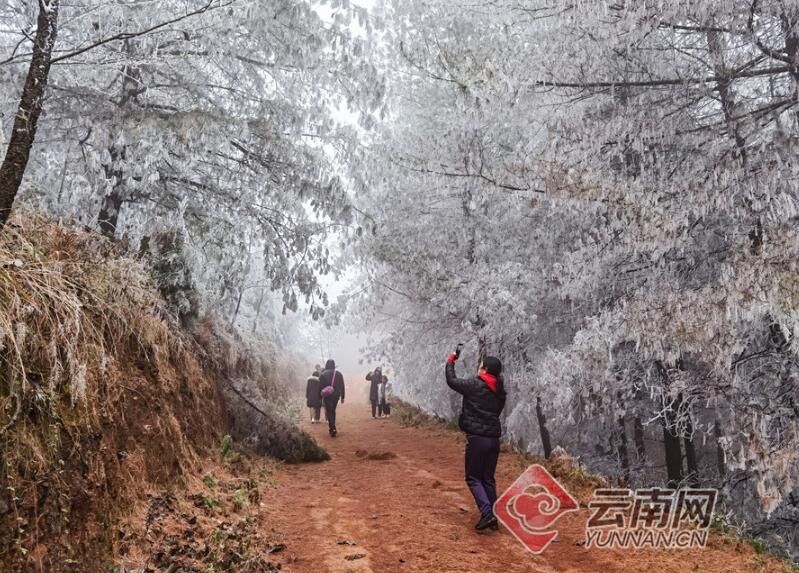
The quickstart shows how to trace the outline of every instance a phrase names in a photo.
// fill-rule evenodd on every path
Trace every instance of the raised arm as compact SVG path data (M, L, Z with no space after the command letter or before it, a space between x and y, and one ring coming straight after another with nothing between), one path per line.
M445 369L446 382L449 387L461 394L467 394L473 391L476 387L476 383L474 379L458 379L455 372L455 361L453 357L450 357L447 362Z

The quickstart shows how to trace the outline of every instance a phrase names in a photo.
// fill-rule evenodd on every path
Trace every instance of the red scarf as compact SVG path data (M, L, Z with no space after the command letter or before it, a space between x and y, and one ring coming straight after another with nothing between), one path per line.
M497 393L497 381L498 381L497 377L490 374L486 372L480 373L478 377L487 385L492 392Z

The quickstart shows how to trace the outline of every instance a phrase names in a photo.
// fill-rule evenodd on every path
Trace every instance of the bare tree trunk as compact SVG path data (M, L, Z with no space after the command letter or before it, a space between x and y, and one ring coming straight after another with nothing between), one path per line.
M660 361L655 361L655 368L662 381L664 394L662 398L663 412L662 420L664 449L667 474L667 483L669 488L675 488L679 486L683 479L681 442L678 430L677 413L681 399L679 398L675 401L670 400L667 391L670 385L670 377L667 367Z
M682 456L680 440L676 432L676 422L672 409L666 413L666 418L663 422L663 435L665 451L665 456L667 473L668 487L675 488L683 481Z
M104 197L100 212L98 216L98 225L100 230L103 235L111 239L115 238L118 221L123 201L121 194L117 191L118 183L109 195Z
M468 186L461 198L461 206L464 217L469 223L469 240L467 250L467 259L470 265L474 265L476 261L476 243L477 239L476 234L476 225L473 221L473 215L471 211L471 204L473 200L473 193L471 187Z
M732 79L720 79L716 83L723 114L736 148L736 156L740 161L742 166L746 166L748 158L746 147L746 141L741 132L739 123L735 119L737 112L737 103L731 87ZM721 78L725 77L727 67L724 57L724 51L723 40L720 33L716 31L708 31L707 36L708 47L712 59L715 73Z
M695 487L699 485L699 472L696 451L693 441L693 425L689 415L687 424L686 433L683 439L685 449L685 453L687 473L688 484Z
M263 303L265 296L265 288L261 287L258 299L256 306L256 312L255 317L253 321L251 333L255 334L256 333L260 316Z
M723 40L721 33L710 30L707 34L707 41L715 72L720 79L716 83L722 110L729 131L735 143L735 156L740 162L742 167L746 168L748 163L747 141L742 133L740 123L735 118L740 115L736 95L731 87L732 79L724 77L727 72L727 63L725 62ZM762 221L757 217L749 234L750 242L750 253L757 256L762 252L763 236Z
M686 436L683 440L685 449L688 483L692 486L696 486L699 484L698 465L695 447L692 438Z
M629 483L630 473L630 464L628 450L628 440L624 416L620 416L618 419L619 426L618 439L618 444L617 448L622 469L622 475L625 485Z
M481 364L487 353L487 349L486 351L487 346L486 342L485 337L481 336L478 339L478 358Z
M639 464L642 464L646 459L646 448L644 439L645 435L643 425L639 416L635 416L633 429L634 433L634 440Z
M238 295L236 304L233 315L231 321L231 326L235 326L235 322L237 318L238 314L240 310L244 290L240 288Z
M102 234L111 239L115 238L122 207L126 199L125 174L120 162L126 159L127 147L123 145L120 149L113 143L109 150L111 164L105 166L106 178L114 181L111 192L104 197L98 217L98 225ZM139 68L131 65L126 65L122 67L121 73L123 78L118 106L123 117L127 114L130 102L134 102L145 90L142 86L142 75ZM125 52L130 59L134 59L133 46L131 40L125 40Z
M543 411L540 397L536 397L536 413L538 421L541 439L544 452L544 457L548 459L552 453L552 449L550 435L546 423L546 418Z
M723 478L726 474L725 452L722 446L722 440L723 436L720 423L717 418L714 423L714 433L716 441L717 455L717 469L721 478Z
M124 161L126 157L126 148L123 146L120 150L113 144L109 149L109 155L112 162L104 166L105 174L107 180L113 181L112 191L104 197L98 217L98 225L100 230L103 235L111 239L115 238L120 214L123 203L124 181L124 174L122 170L119 166L120 161Z
M37 21L37 28L30 65L15 118L12 132L4 160L0 169L0 230L4 226L10 215L11 210L24 176L34 142L39 118L42 110L51 64L52 54L57 34L57 22L60 0L38 0L39 10Z

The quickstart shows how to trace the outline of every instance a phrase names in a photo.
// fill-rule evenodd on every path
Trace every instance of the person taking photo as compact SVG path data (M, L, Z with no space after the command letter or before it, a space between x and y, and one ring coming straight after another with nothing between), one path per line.
M500 439L502 432L500 417L505 405L506 397L502 375L502 363L497 357L486 356L482 359L476 376L463 379L457 378L455 370L455 364L460 355L461 344L449 357L445 369L445 375L448 386L463 396L462 410L459 417L459 427L467 436L465 455L466 482L480 512L481 516L475 527L479 532L487 529L498 530L498 522L492 511L497 498L495 474L500 448Z
M366 380L370 382L370 387L369 398L371 406L371 414L373 419L377 417L379 401L379 387L382 382L383 378L382 372L380 367L376 367L374 370L369 372L366 376Z

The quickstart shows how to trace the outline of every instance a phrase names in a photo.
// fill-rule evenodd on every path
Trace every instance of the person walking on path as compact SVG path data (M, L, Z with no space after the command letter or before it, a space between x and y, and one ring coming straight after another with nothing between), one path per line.
M316 364L314 368L316 373L317 377L320 376L320 375L323 370L323 368L318 364ZM326 424L328 420L327 417L327 411L322 407L321 409L324 414L324 420ZM320 389L321 391L321 386Z
M380 367L377 367L366 375L366 380L370 382L370 389L369 398L371 405L372 418L377 418L379 399L379 387L382 382L383 377L382 372Z
M329 433L331 437L336 437L337 433L336 420L336 410L339 400L343 405L345 397L345 388L343 376L336 368L335 361L331 359L326 361L325 370L319 375L320 385L320 395L323 401L324 406L329 427Z
M455 371L455 363L460 354L460 347L448 357L445 369L445 375L448 386L463 396L462 410L459 417L459 428L468 435L465 456L466 482L482 516L474 528L480 531L490 528L494 530L498 530L498 522L492 511L497 498L495 474L500 448L500 437L502 433L500 415L505 406L506 396L502 376L502 364L498 358L487 356L482 359L476 377L461 379L457 378Z
M314 371L312 376L307 379L306 390L306 400L307 406L310 410L311 422L313 424L319 423L320 419L322 403L319 375L320 373L318 369Z

